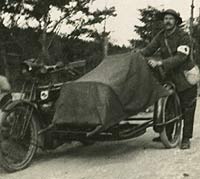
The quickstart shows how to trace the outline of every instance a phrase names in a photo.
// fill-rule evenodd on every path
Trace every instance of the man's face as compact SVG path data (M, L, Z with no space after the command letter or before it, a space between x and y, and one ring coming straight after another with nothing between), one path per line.
M166 30L171 30L175 27L177 22L176 21L175 17L174 16L170 14L166 14L164 17L164 26Z

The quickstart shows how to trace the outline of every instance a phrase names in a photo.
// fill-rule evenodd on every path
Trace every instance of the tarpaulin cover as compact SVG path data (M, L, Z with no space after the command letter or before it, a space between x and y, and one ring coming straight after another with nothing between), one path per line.
M103 60L102 63L93 70L76 81L64 84L61 90L60 96L56 105L56 110L54 118L54 123L59 124L66 123L64 124L85 125L89 124L92 125L102 125L103 128L106 129L126 118L132 115L135 115L156 102L160 98L168 95L168 93L158 82L154 77L144 57L137 53L130 52L125 54L110 56Z

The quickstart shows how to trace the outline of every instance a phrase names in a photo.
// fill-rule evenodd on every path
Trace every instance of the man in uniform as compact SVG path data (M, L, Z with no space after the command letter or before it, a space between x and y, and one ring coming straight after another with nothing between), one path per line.
M180 100L183 113L184 122L182 142L181 145L181 149L190 149L190 139L192 138L193 132L194 116L196 105L197 85L190 85L186 79L184 75L184 71L192 69L195 66L190 58L190 50L191 52L190 45L191 47L189 35L178 26L182 23L182 19L178 13L170 8L164 12L163 12L161 16L164 23L164 29L158 33L147 47L141 50L141 53L146 57L151 57L159 48L161 55L161 60L159 61L152 58L148 60L149 65L153 68L162 67L166 73L167 78L173 82L176 86ZM154 141L159 141L159 138L154 138Z

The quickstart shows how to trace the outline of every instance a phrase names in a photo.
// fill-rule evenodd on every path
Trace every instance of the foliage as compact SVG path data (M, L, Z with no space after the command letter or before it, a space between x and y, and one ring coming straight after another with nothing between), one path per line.
M200 43L200 21L198 24L194 25L193 29L194 31L193 32L193 36L199 45Z
M83 35L90 36L94 31L93 25L102 23L107 17L116 15L114 6L110 8L106 8L103 10L99 10L91 11L90 5L95 0L31 0L3 0L0 4L0 13L1 19L8 28L12 29L15 27L28 28L34 29L40 36L39 41L41 45L41 53L40 58L42 63L53 63L52 59L48 51L54 39L55 35L59 34L59 30L62 25L66 25L66 29L68 29L65 34L61 34L68 39L76 39ZM58 13L57 17L54 16L52 12Z
M28 29L14 28L14 31L12 28L8 28L2 25L0 29L0 34L2 47L6 50L6 57L8 65L7 67L10 74L9 79L14 89L19 89L22 81L22 78L20 74L20 63L25 60L32 58L37 58L41 50L41 45L38 41L40 34L33 29L29 28ZM103 57L103 47L102 42L97 40L93 41L86 41L79 39L70 39L66 37L62 37L58 35L55 35L54 40L52 44L49 49L49 54L54 62L61 61L65 64L75 61L80 60L86 60L86 67L85 72L92 70L95 67L102 61ZM113 54L126 52L128 49L125 47L120 47L116 45L109 43L109 49L108 53ZM2 60L2 56L0 56L0 74L6 75L4 61Z
M95 0L17 0L0 0L0 44L1 48L0 61L0 73L6 75L9 79L14 89L18 89L20 86L22 76L20 74L20 63L26 59L33 58L40 59L41 63L54 64L58 61L62 61L66 64L73 61L80 60L86 60L87 64L86 67L86 71L89 71L98 65L103 58L103 45L104 37L109 35L109 32L104 32L100 33L96 30L95 25L100 24L106 19L112 16L116 16L114 7L108 8L101 10L91 10L90 5ZM109 54L127 52L127 47L121 47L109 43ZM59 30L62 26L68 29L64 34L60 34ZM52 16L52 12L57 12L58 16ZM82 39L87 39L87 41Z
M131 43L131 47L135 49L136 48L144 48L147 44L144 40L138 39L131 39L132 40L129 40L130 45Z
M158 18L159 13L160 15L160 11L157 9L151 6L146 7L148 8L139 9L140 14L141 16L139 19L142 25L135 25L135 32L139 35L141 39L140 40L136 40L134 39L130 40L131 45L134 47L142 47L144 46L151 41L154 36L163 28L163 24Z
M108 54L111 55L125 53L131 50L130 48L123 45L124 46L113 45L115 44L109 43L108 46Z
M0 11L2 15L6 14L10 16L9 23L10 26L20 26L20 22L23 18L23 23L22 25L27 27L31 26L31 22L35 22L35 28L39 30L43 29L50 33L51 32L56 32L56 28L61 24L59 23L65 23L70 26L74 27L71 33L67 35L74 37L73 35L77 36L79 35L78 30L85 33L89 26L95 24L100 23L104 20L106 16L115 16L115 8L113 7L102 10L90 11L90 4L95 0L35 0L5 0L0 2ZM52 11L57 11L59 17L57 18L53 17Z
M195 59L196 63L200 66L200 19L197 24L194 25L193 30L193 36L195 44L194 45L195 48L194 49L195 54L193 55L195 55Z

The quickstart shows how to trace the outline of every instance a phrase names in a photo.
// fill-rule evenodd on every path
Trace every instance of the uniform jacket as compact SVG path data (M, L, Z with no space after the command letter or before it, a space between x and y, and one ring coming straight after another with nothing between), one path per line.
M189 54L190 52L190 45L191 47L190 39L189 35L181 29L177 27L171 34L167 35L165 31L163 30L158 33L147 47L142 50L141 52L145 57L149 57L151 56L159 49L161 56L162 61L163 63L163 67L166 73L167 79L170 80L175 83L176 86L178 91L183 91L186 89L191 87L191 86L187 81L184 75L184 71L186 70L190 70L194 65L191 59ZM167 39L168 45L171 50L171 54L169 51L165 42L165 39Z

